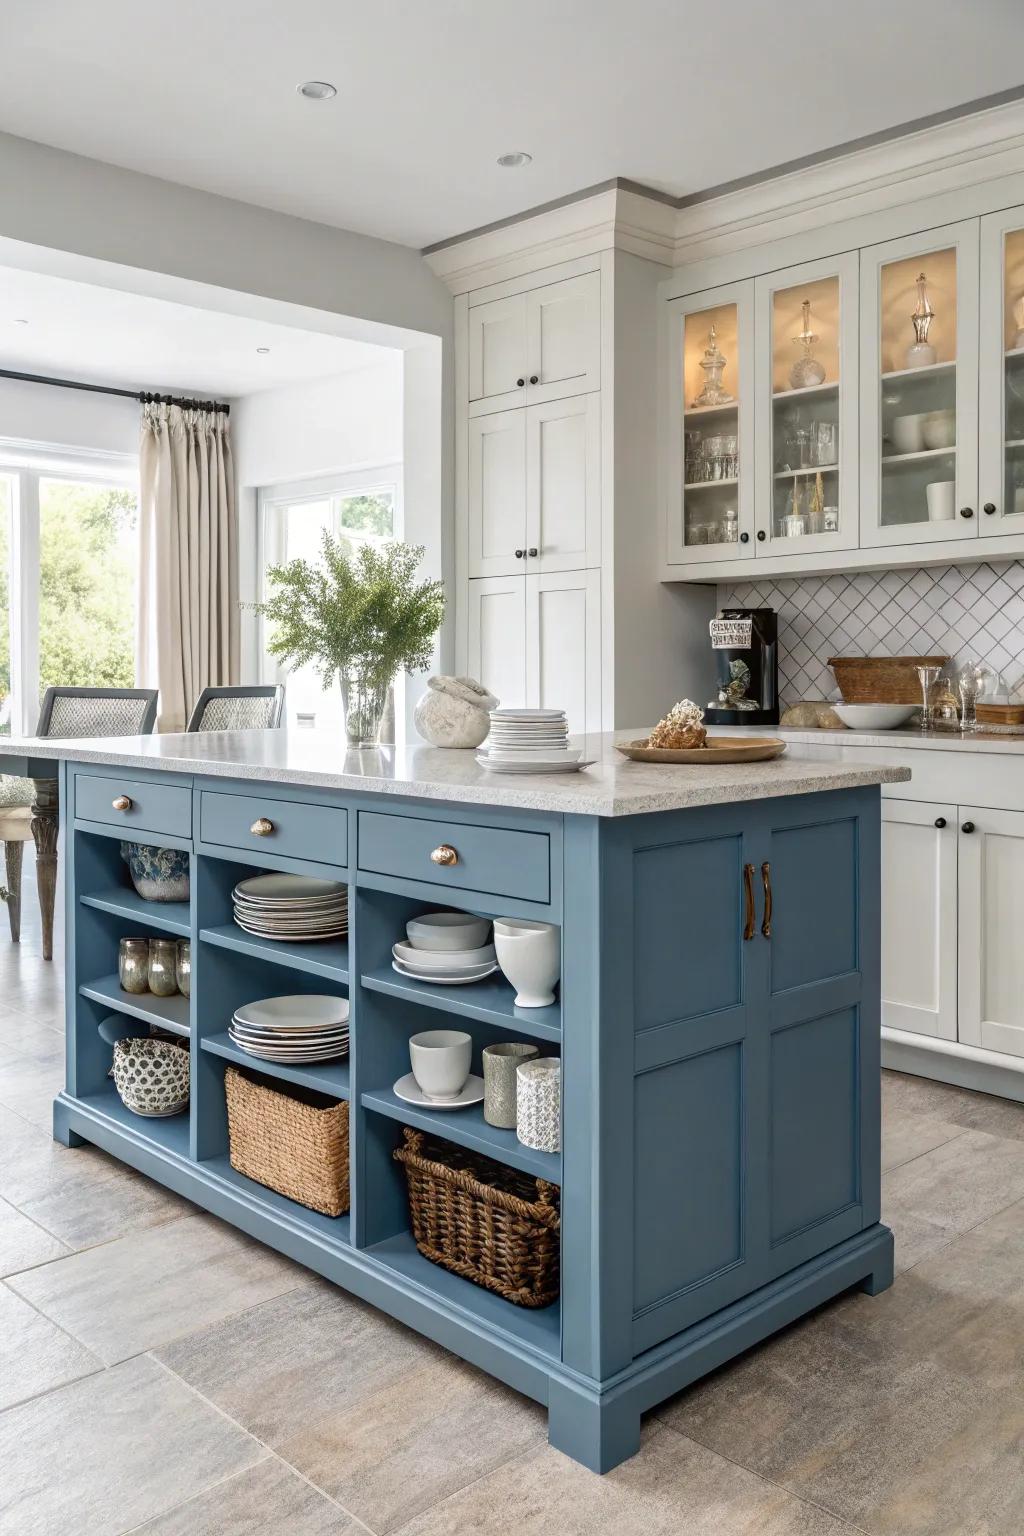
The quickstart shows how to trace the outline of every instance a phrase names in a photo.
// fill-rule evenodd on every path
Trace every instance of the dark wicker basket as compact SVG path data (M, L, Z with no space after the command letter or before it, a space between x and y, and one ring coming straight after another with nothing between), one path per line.
M303 1205L334 1218L349 1210L349 1105L345 1102L329 1104L320 1096L296 1087L282 1093L230 1066L224 1074L231 1166L247 1177Z
M560 1220L558 1187L446 1142L429 1139L422 1132L404 1127L404 1145L395 1149L394 1158L403 1165L407 1180L413 1232L418 1250L426 1258L520 1306L536 1308L551 1304L559 1295Z
M832 657L827 663L833 670L844 703L891 703L922 704L922 691L916 668L920 666L944 666L949 659L946 655L933 656L875 657Z

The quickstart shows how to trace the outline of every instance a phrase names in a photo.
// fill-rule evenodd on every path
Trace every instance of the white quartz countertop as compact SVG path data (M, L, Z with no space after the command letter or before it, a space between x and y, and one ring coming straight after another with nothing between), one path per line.
M913 750L1024 755L1024 732L988 731L981 729L965 736L957 732L936 731L925 733L916 727L870 732L846 728L838 729L775 727L716 727L709 728L716 735L776 735L795 747L802 745L820 746L905 748Z
M614 742L646 734L635 729L573 739L595 766L577 774L502 776L479 767L473 751L442 750L423 745L352 752L338 732L268 730L65 740L38 738L0 738L0 755L76 761L196 775L407 796L445 802L489 805L568 814L620 816L904 781L910 778L909 768L815 761L795 743L780 760L751 764L703 766L638 764L614 751Z

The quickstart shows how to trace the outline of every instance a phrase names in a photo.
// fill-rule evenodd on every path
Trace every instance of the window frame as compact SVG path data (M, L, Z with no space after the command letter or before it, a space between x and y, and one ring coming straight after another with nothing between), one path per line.
M140 493L138 456L129 454L0 438L0 477L12 481L8 526L9 570L8 574L11 693L10 729L13 736L35 734L39 708L39 678L40 480L68 480L74 483L124 487Z

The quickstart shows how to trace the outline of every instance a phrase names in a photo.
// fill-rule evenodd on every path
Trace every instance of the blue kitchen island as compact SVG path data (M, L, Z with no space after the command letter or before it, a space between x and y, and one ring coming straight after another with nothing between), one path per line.
M908 777L906 770L801 761L797 750L775 763L657 768L621 760L606 737L586 742L598 766L578 776L501 778L479 770L472 754L417 748L346 754L340 736L324 733L249 732L89 741L2 740L7 771L59 772L66 909L67 1074L54 1106L54 1136L69 1146L90 1142L340 1285L548 1407L550 1442L599 1472L637 1451L641 1413L849 1286L879 1292L892 1281L892 1236L879 1220L879 784ZM561 1298L543 1309L520 1308L423 1258L413 1242L402 1170L392 1155L406 1125L425 1130L561 1187ZM350 1103L351 1212L337 1219L318 1214L245 1178L229 1164L223 1072L231 1064ZM538 1153L485 1122L478 1106L458 1113L416 1108L395 1098L392 1085L408 1068L408 1036L445 1023L471 1032L477 1054L488 1042L523 1039L563 1058L562 1153ZM562 982L553 1007L518 1010L502 977L463 987L428 986L393 971L390 950L411 915L440 907L549 921L562 928ZM227 1035L233 1008L259 997L298 991L336 992L351 999L351 1057L311 1068L252 1060ZM252 937L232 922L231 891L241 877L268 869L318 875L349 883L348 940L301 944ZM113 1011L191 1037L191 1109L168 1119L141 1119L124 1108L109 1076L111 1050L96 1028ZM192 939L192 997L129 996L117 984L118 939L131 933ZM187 851L192 875L189 903L147 903L134 892L118 848L122 839Z

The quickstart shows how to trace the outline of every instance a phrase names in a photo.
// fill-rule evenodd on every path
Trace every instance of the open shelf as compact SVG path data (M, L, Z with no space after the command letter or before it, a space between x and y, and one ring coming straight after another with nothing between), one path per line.
M883 455L881 461L883 467L922 462L944 457L955 456L956 452L956 446L945 448L929 449L905 453Z
M520 1307L424 1258L418 1251L411 1233L405 1232L365 1249L368 1256L407 1281L468 1315L478 1326L499 1331L555 1361L561 1357L561 1318L559 1300L540 1310Z
M336 983L347 984L349 980L348 951L348 940L325 940L301 942L273 940L250 935L233 923L200 929L199 938L203 942L328 979Z
M225 1032L205 1037L200 1042L201 1048L224 1058L238 1066L250 1069L258 1073L343 1099L350 1097L350 1069L348 1057L321 1064L293 1065L253 1057L235 1045Z
M917 377L931 377L955 370L956 362L954 361L940 362L927 366L897 370L881 373L881 379L883 383L894 381L911 379Z
M799 400L826 397L837 392L839 388L838 380L817 385L778 391L774 391L771 398L773 403L780 401L789 402Z
M361 984L368 989L398 997L408 1002L476 1019L517 1034L554 1042L561 1041L561 1010L558 1002L546 1008L522 1009L515 1007L513 990L503 976L496 976L462 987L449 987L423 983L394 971L389 964L361 974Z
M144 900L134 890L126 888L113 888L95 893L82 894L79 899L82 904L125 918L133 922L141 922L166 932L187 938L190 934L190 910L188 901L177 903L158 903Z
M135 1114L124 1105L114 1086L112 1082L108 1087L99 1093L81 1096L77 1101L88 1109L103 1116L120 1130L128 1128L136 1135L149 1141L161 1149L183 1158L189 1158L189 1128L190 1116L187 1109L178 1115L165 1117L148 1117Z
M717 487L724 488L735 486L739 483L738 478L734 477L714 480L685 483L682 489L686 492L691 492L697 490L708 489Z
M514 1131L493 1127L484 1120L482 1103L462 1109L445 1111L422 1108L402 1100L390 1088L362 1093L360 1101L363 1107L491 1157L497 1161L555 1184L561 1184L561 1155L536 1150L521 1144Z
M351 1242L349 1213L334 1218L300 1204L241 1174L231 1166L229 1156L225 1155L203 1160L196 1166L214 1175L225 1183L235 1187L260 1204L276 1217L284 1217L315 1234L347 1246Z
M813 477L819 474L836 473L840 467L837 463L802 468L795 470L782 470L774 473L774 480L793 480L803 477Z
M683 414L684 420L734 414L738 411L739 403L736 399L729 403L699 407L693 406L684 409Z
M79 990L81 995L103 1004L116 1011L186 1037L190 1034L189 1017L189 999L180 993L165 998L150 994L130 994L122 989L116 974L80 985Z

